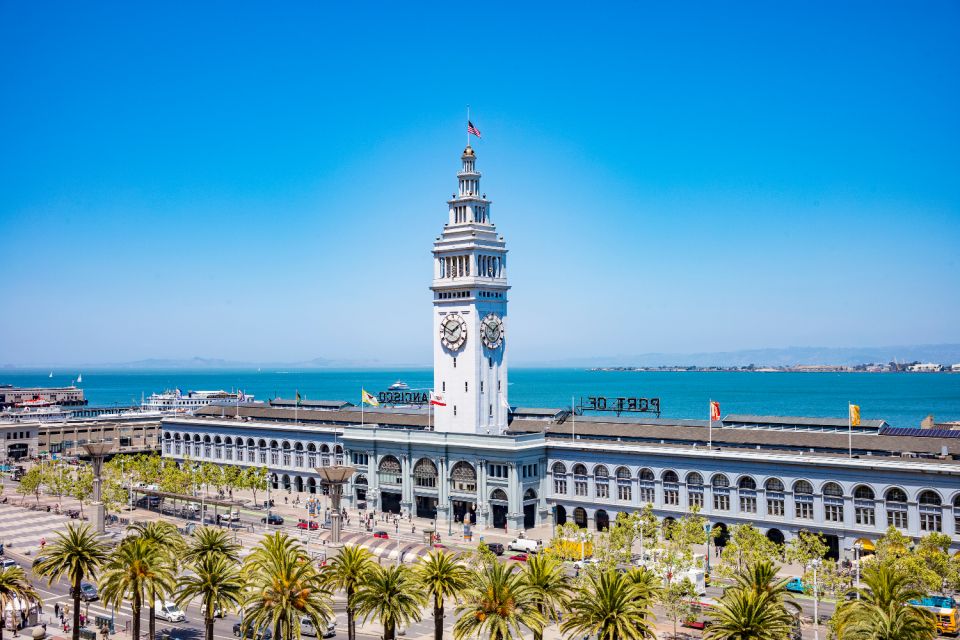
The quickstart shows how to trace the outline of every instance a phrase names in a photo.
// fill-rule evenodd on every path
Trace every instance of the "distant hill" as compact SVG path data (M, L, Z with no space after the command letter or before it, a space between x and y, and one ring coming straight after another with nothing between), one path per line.
M648 353L632 355L602 356L583 358L570 358L542 363L547 366L570 367L609 367L620 366L653 367L664 366L735 367L753 364L757 366L840 365L915 361L949 364L960 363L960 344L939 344L935 345L903 345L899 346L834 348L830 347L793 347L698 353Z

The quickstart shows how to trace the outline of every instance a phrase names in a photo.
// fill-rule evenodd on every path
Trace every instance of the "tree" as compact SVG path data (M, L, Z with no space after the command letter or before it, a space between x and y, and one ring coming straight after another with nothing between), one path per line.
M587 572L584 588L571 603L569 612L560 627L562 634L594 634L603 640L639 640L656 637L651 621L650 601L642 597L638 588L627 576L614 570Z
M459 640L483 635L493 640L512 640L523 637L522 629L538 630L543 628L545 621L537 608L536 595L520 572L515 572L509 565L498 562L487 566L472 575L469 585L463 593L463 603L457 609L458 616L453 629L453 638Z
M34 563L34 571L37 575L47 578L49 585L65 576L71 586L71 595L73 599L73 613L72 634L73 640L79 640L79 623L81 592L80 583L87 578L93 580L107 558L107 547L102 543L89 525L68 523L66 531L57 533L57 539L47 546Z
M79 501L81 514L83 514L83 505L89 501L92 495L93 485L93 474L92 469L88 466L82 466L77 469L75 474L72 478L69 491L69 495Z
M195 529L183 557L184 562L191 563L198 563L206 557L219 555L234 563L239 562L239 554L240 546L232 541L228 533L221 529L206 526L202 526Z
M244 488L250 489L253 494L254 503L257 503L257 492L266 490L268 486L267 471L265 467L246 467L243 480Z
M391 566L385 567L375 566L356 593L357 616L362 616L365 621L371 617L377 618L384 628L384 640L395 640L397 628L402 625L406 625L421 618L421 608L427 601L426 594L420 589L413 571L404 565Z
M105 602L119 608L125 602L129 602L132 615L132 638L140 638L141 612L144 600L156 593L171 593L174 588L175 569L167 556L156 546L140 536L129 536L123 540L109 557L100 580L101 596Z
M5 625L7 606L11 607L11 615L16 615L16 610L13 602L18 601L24 605L31 603L42 603L39 595L28 579L24 571L21 567L15 565L7 568L0 568L0 640L3 640L3 629Z
M922 538L914 549L913 554L918 577L922 579L922 584L930 590L942 593L947 589L951 581L951 573L950 550L951 540L948 535L938 532L931 532Z
M43 484L46 486L48 493L55 495L62 500L63 495L69 493L71 482L71 475L68 469L64 474L63 463L52 464L46 465L43 471Z
M39 505L39 497L43 482L43 473L40 465L34 465L22 476L17 487L17 492L23 496L21 503L25 500L26 496L31 494L35 495L37 504Z
M420 580L433 600L434 635L436 640L443 640L444 600L455 596L466 587L468 581L469 573L454 555L440 551L432 551L420 561L416 568ZM477 547L482 547L486 549L484 544Z
M805 567L811 564L814 559L821 560L825 558L828 548L820 534L801 530L795 538L788 543L785 552L785 557L788 562L793 562Z
M529 557L523 572L524 579L533 592L533 598L538 611L545 621L558 621L560 612L566 609L573 594L562 566L555 557L538 554ZM542 640L542 630L534 629L534 640Z
M727 640L733 638L740 640L783 640L787 638L794 624L794 617L789 614L782 603L767 593L741 589L727 589L709 614L711 622L704 635L705 640Z
M213 640L214 634L215 613L219 610L226 611L239 607L244 588L244 583L237 565L222 554L211 554L200 557L192 566L193 574L184 575L177 582L177 603L185 607L193 598L200 597L205 627L205 640ZM151 638L155 637L151 631Z
M346 596L346 607L348 630L348 640L354 640L356 632L355 627L355 618L356 610L355 593L375 565L368 550L358 546L348 545L343 547L337 556L323 568L323 575L326 581L332 588L344 591Z
M180 573L176 569L185 546L183 539L176 527L165 521L154 521L147 523L136 523L127 528L129 532L140 537L152 545L171 563L175 574ZM152 590L147 603L148 611L148 622L149 638L155 638L156 620L155 603L158 595L167 595Z
M925 592L911 585L911 576L899 570L895 558L889 558L884 561L873 563L863 570L862 577L865 586L859 590L861 598L846 604L837 611L835 626L840 632L839 640L931 640L937 635L935 619L929 611L908 604L909 600L921 598Z
M227 465L222 468L222 480L224 488L228 491L230 497L232 498L234 489L238 488L241 482L242 473L241 468L235 465Z
M779 546L750 524L732 525L729 540L721 553L720 563L715 567L714 572L719 576L729 578L744 570L748 566L760 563L770 563L781 556L781 550Z
M275 640L295 640L301 637L301 619L308 618L316 629L322 629L333 616L330 592L321 575L298 542L282 531L262 538L244 564L243 575L249 586L249 595L245 602L242 636L249 627L255 630L270 629Z
M673 636L677 637L677 625L679 620L684 620L692 614L692 602L697 596L696 589L688 577L683 579L671 582L661 593L660 601L666 614L673 623Z

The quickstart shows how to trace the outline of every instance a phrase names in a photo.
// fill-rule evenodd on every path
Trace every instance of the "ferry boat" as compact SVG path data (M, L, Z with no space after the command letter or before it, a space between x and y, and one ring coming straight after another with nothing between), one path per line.
M145 411L159 411L165 413L188 413L211 404L246 404L254 401L254 396L246 394L241 391L235 393L221 390L209 391L189 391L184 395L180 389L175 389L153 394L142 402L141 408Z
M398 380L387 388L390 391L405 391L410 390L409 385L405 382L401 380Z
M65 410L58 405L39 400L19 403L16 408L8 409L0 412L0 422L7 423L36 422L58 422L66 420L70 415L69 411Z

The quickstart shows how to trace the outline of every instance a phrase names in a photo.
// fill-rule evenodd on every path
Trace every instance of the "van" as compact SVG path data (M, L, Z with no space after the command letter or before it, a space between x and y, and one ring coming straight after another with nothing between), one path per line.
M516 538L508 544L508 550L514 550L534 554L540 552L542 549L542 540L537 540L522 538Z
M185 620L185 615L174 602L166 601L155 601L154 608L156 617L164 620L168 622L181 622Z

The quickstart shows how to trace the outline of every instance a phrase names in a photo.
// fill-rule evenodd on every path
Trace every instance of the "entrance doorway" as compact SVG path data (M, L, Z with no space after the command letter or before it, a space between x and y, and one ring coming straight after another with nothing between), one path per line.
M820 534L822 538L827 546L826 558L836 561L839 560L840 555L839 550L839 539L837 535L831 534Z
M388 492L382 492L381 511L389 513L398 514L402 511L400 505L402 496L400 493Z
M426 496L415 496L416 503L415 508L417 517L432 519L436 519L438 498Z
M508 509L507 505L499 504L492 504L491 506L493 521L493 528L502 528L506 526Z
M455 522L466 522L465 518L468 518L469 523L476 523L475 503L473 501L457 500L453 500L452 505L453 513Z
M567 515L565 507L561 505L557 505L555 508L555 524L558 526L563 526L567 521Z
M781 530L774 528L772 528L767 531L766 536L770 541L778 545L782 546L785 541L785 537Z

